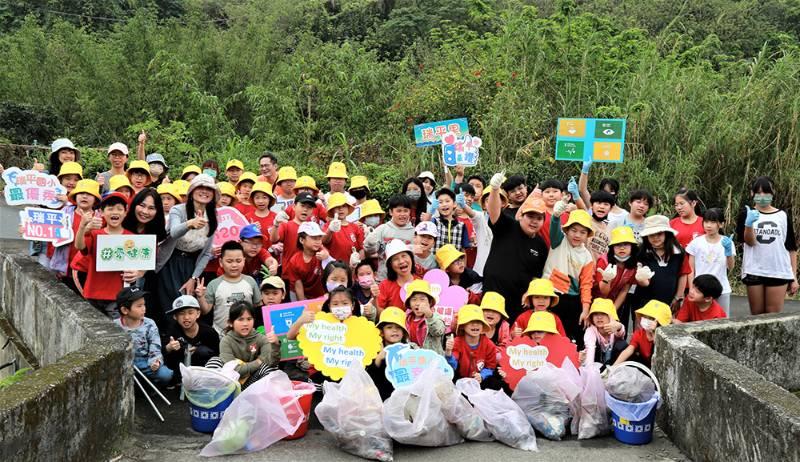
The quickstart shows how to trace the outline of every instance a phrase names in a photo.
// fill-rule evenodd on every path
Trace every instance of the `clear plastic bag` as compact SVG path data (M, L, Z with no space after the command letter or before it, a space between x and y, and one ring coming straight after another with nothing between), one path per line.
M237 393L241 390L238 382L239 374L231 367L220 369L212 369L196 366L188 367L181 363L179 367L181 372L183 390L188 400L194 405L206 408L211 408L217 405L229 397L231 393ZM235 361L231 361L232 366L236 366Z
M583 380L578 370L572 362L566 357L559 369L561 373L561 378L558 382L559 387L568 401L568 405L570 412L571 419L570 430L571 434L577 435L579 430L580 407L580 397L583 386Z
M559 440L566 435L571 416L570 401L559 384L564 378L563 371L547 362L545 365L527 373L519 382L512 396L513 401L521 408L531 425L546 438L552 440Z
M649 401L656 392L655 384L651 378L643 372L635 368L622 365L609 367L609 372L605 384L606 389L611 396L621 401L632 403L641 403Z
M580 394L580 410L578 418L578 426L577 433L578 439L587 439L607 434L611 431L610 422L610 416L605 397L605 388L600 372L600 363L593 363L587 366L581 367L581 377L583 381L583 388Z
M384 429L382 416L383 406L378 390L359 362L353 362L340 383L325 382L323 386L324 397L315 409L315 413L325 430L333 434L339 448L348 453L368 459L387 461L393 461L393 448L391 439Z
M483 419L488 429L497 440L509 446L526 451L537 451L537 446L534 431L519 406L502 391L498 390L481 390L479 384L475 379L463 378L456 381L456 388L465 394Z
M400 443L420 446L439 447L455 445L465 441L456 428L446 419L442 409L442 403L435 389L438 369L428 368L411 386L396 389L384 403L383 416L384 428L390 437Z
M447 421L455 425L461 435L466 439L476 441L493 441L494 439L485 424L479 413L461 393L460 391L456 390L453 382L437 369L431 368L436 371L433 375L433 380L429 383L434 383L433 387L442 404L442 411Z
M294 433L303 421L304 413L299 403L291 381L283 371L276 371L257 381L240 394L227 409L211 440L202 450L200 455L206 457L253 452L261 450ZM297 417L294 421L287 417L287 413Z

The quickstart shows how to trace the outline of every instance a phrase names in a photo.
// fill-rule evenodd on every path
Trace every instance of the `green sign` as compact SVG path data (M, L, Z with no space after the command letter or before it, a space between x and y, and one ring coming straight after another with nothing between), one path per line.
M582 161L584 156L584 142L580 141L568 141L562 140L557 142L556 151L556 159L561 160L565 160Z

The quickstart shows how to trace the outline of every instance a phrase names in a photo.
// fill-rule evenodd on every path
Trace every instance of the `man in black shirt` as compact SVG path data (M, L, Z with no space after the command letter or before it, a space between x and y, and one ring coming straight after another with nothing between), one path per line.
M484 291L496 291L505 297L509 321L513 322L522 310L522 297L532 279L541 277L548 253L548 248L544 241L538 234L545 217L545 203L539 198L530 197L519 206L520 218L519 222L502 211L500 188L504 181L503 175L498 173L493 176L490 182L491 190L486 202L489 216L489 225L493 232L492 245L484 269L484 278L483 287Z
M163 343L162 352L167 366L175 372L176 381L180 381L180 374L179 363L184 363L187 347L191 353L191 366L204 366L209 359L214 356L219 356L219 337L216 331L211 327L198 322L201 313L199 303L195 297L188 295L182 295L173 302L172 309L165 313L165 317L171 315L175 322L171 322L165 336L168 340Z

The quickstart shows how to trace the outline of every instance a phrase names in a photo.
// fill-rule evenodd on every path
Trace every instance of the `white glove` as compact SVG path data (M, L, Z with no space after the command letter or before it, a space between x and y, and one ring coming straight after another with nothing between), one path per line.
M360 263L361 259L359 254L355 252L351 254L350 259L350 266L353 267L357 266Z
M280 211L277 215L274 221L274 223L278 223L278 224L287 222L289 220L289 216L288 215L285 211Z
M339 232L341 229L342 223L340 222L342 221L337 218L338 219L334 219L329 222L328 230L333 233Z
M568 204L564 200L560 200L554 204L553 211L553 215L560 217L566 210Z
M608 283L616 278L618 272L616 264L609 264L605 269L601 270L600 269L602 280Z
M502 185L505 182L506 178L503 172L501 172L493 175L490 181L490 186L495 190L499 189Z
M655 274L649 267L645 266L638 262L637 266L637 270L635 274L635 278L637 282L642 283L649 281Z

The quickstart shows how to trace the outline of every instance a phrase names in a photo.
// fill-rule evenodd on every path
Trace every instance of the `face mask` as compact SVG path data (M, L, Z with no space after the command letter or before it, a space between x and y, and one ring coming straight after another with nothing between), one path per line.
M629 260L631 256L632 255L628 255L624 257L619 256L615 255L615 258L617 262L623 263Z
M654 320L648 319L643 317L640 321L640 326L644 329L650 331L654 330L657 326L657 322Z
M352 306L339 306L337 307L331 307L331 312L338 320L342 321L348 318L352 313Z
M164 171L164 167L162 164L158 163L151 163L150 165L149 163L149 168L151 175L157 176L161 175Z
M358 189L350 191L350 195L354 198L358 200L365 198L367 194L367 191L363 189Z
M332 292L335 289L344 285L338 282L329 281L327 282L326 283L326 288L328 292Z
M364 224L373 228L379 225L380 223L380 217L376 215L372 216L369 216L364 219Z
M413 203L421 198L421 192L419 191L414 190L410 190L406 192L406 195Z
M210 169L206 168L208 169L203 169L203 174L205 174L213 178L216 178L217 176L217 171L213 169Z
M766 207L770 205L773 199L773 195L771 194L755 194L754 197L754 203L759 206Z
M358 278L359 286L365 289L366 289L370 288L373 284L375 279L371 276L362 276Z

